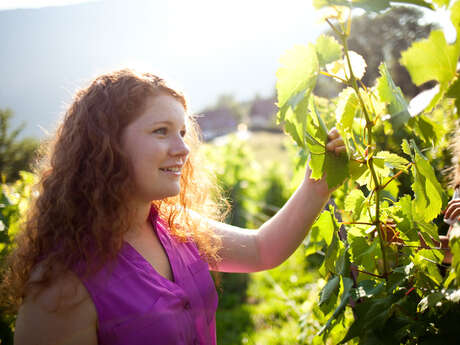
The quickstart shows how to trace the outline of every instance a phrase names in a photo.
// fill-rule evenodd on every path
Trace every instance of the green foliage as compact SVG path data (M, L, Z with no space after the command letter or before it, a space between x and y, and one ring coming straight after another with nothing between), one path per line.
M38 141L32 138L25 138L21 140L18 140L18 136L23 128L23 125L10 132L10 121L13 113L9 110L0 110L0 173L7 182L12 182L19 178L19 172L22 170L29 170L36 151L38 147Z
M430 344L438 336L453 344L455 328L447 317L460 318L459 259L460 243L458 231L454 231L450 245L454 256L450 270L442 264L444 254L439 247L440 214L448 199L438 174L449 163L444 158L454 117L454 104L445 98L454 98L458 106L458 74L456 70L460 52L460 43L448 44L442 31L433 31L428 38L414 44L402 54L401 63L406 66L414 82L419 85L433 80L439 84L439 92L421 114L411 117L406 96L396 84L385 64L379 66L380 75L374 87L366 87L362 82L366 63L359 55L350 51L347 42L350 25L349 18L345 18L337 8L330 16L327 21L341 42L324 36L306 47L296 47L297 52L309 52L282 61L277 87L280 107L278 118L303 153L308 156L313 178L320 178L325 172L330 186L339 185L348 180L336 193L338 206L323 212L314 223L305 243L307 257L320 256L319 271L325 280L317 305L322 326L315 339L335 339L342 333L341 343L378 344ZM347 155L331 162L325 149L327 128L315 105L318 101L310 92L319 74L323 74L343 84L344 88L335 102L336 125L346 143ZM316 0L315 7L338 5L362 8L369 11L383 11L395 3L409 3L431 8L443 6L451 9L454 26L458 27L458 0L453 5L445 1L375 1L371 0L339 1ZM297 73L296 66L304 66ZM307 57L314 61L301 61ZM451 125L445 125L446 117Z
M366 72L361 80L368 87L372 87L380 74L379 67L382 63L385 63L395 82L403 91L406 97L412 98L424 89L432 87L433 82L417 87L412 81L406 68L399 63L401 52L406 50L415 41L426 38L436 25L422 21L423 12L413 6L396 6L377 14L367 12L354 15L349 30L349 36L347 42L349 50L357 53L363 57L367 65ZM330 97L336 97L344 85L320 75L314 94ZM340 40L339 36L331 29L326 33Z
M443 31L432 31L428 39L414 43L411 48L402 54L401 62L409 71L413 81L418 85L433 80L439 82L440 88L439 93L434 97L427 110L431 110L433 107L445 93L456 74L456 69L460 54L460 45L451 45L447 44Z
M22 219L25 214L32 192L32 187L35 183L36 179L34 175L24 171L19 171L20 179L11 184L2 183L1 187L0 206L0 266L3 266L6 257L13 247L13 243L14 237L18 231ZM13 344L13 325L15 321L15 316L9 315L5 315L0 309L0 342L3 344Z

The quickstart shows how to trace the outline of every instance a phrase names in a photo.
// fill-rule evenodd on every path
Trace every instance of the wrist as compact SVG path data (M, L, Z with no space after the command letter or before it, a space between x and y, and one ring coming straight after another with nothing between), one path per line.
M329 200L333 190L329 189L326 181L324 176L322 179L316 180L307 177L302 181L301 189L305 191L309 196L325 203Z

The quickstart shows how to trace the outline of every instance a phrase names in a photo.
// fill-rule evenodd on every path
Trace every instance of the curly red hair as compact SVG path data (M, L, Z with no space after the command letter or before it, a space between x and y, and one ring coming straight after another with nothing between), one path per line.
M86 263L86 276L94 273L115 258L123 243L123 236L130 227L129 211L123 201L131 189L129 163L120 146L120 137L124 128L142 112L148 97L164 94L171 95L179 101L187 112L187 103L183 94L173 89L162 79L150 73L137 73L127 68L97 77L85 88L78 91L53 139L44 145L44 158L38 170L38 196L31 202L23 228L16 238L14 249L7 259L2 282L2 299L7 309L15 314L30 286L38 286L40 290L58 276L82 261ZM197 148L200 142L196 122L192 116L188 116L188 128L185 140L191 149L180 180L181 190L179 195L158 201L152 201L162 219L169 223L170 232L181 241L194 240L202 256L213 265L219 260L218 253L221 243L218 237L206 229L205 224L198 224L198 217L191 217L192 211L211 219L222 219L222 208L217 204L218 192L214 177L204 170L194 170L195 166L203 167ZM30 275L39 262L43 272L40 280L31 282Z

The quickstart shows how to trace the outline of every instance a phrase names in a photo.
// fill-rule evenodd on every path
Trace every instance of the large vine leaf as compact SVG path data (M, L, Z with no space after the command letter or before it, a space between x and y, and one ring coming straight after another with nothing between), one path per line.
M326 66L328 73L338 78L334 78L339 81L346 80L350 80L351 74L348 62L345 56L343 59L334 61ZM348 54L350 60L351 68L353 72L355 78L362 79L366 71L367 66L366 62L363 57L359 54L353 51L349 51Z
M327 283L322 290L320 294L320 300L318 305L325 315L331 311L335 304L338 296L340 284L340 277L336 275L329 279Z
M297 108L299 104L303 105L307 104L313 89L315 87L319 69L319 64L316 49L312 43L307 46L298 45L285 53L280 59L281 67L276 71L277 81L276 86L278 98L277 104L279 108L277 116L278 122L284 122L287 113L290 108L293 112L298 114ZM296 116L297 120L291 116L292 125L297 128L302 121L306 114L299 114L300 116Z
M460 46L448 45L443 32L439 30L436 31L432 31L428 39L422 40L413 44L409 49L402 53L400 61L408 70L414 83L420 85L428 81L434 80L440 83L440 88L439 92L432 100L426 110L431 110L436 104L448 88L451 81L455 76L456 72L457 63L460 53Z
M437 217L441 210L446 197L442 187L435 176L434 169L420 151L412 139L410 145L414 152L414 162L415 164L412 169L414 177L414 182L411 187L415 195L415 203L416 211L424 215L424 221L428 222Z
M361 212L364 206L365 200L366 199L363 193L360 189L353 189L346 197L344 202L345 210L351 213L351 216L353 220L357 220L360 218Z
M408 110L408 104L400 88L396 86L384 62L379 67L379 69L381 76L378 78L376 88L381 101L387 103L387 110L391 118L391 122L395 131L401 128L410 118L410 114Z
M327 143L327 129L314 104L313 99L311 99L310 102L309 114L306 127L307 147L311 153L311 157L309 163L312 172L310 177L313 179L320 179L326 173L326 181L330 189L333 188L344 182L349 175L349 160L346 153L341 153L339 156L332 152L326 151L325 147Z
M417 215L415 208L414 202L409 195L403 195L395 205L394 209L396 210L394 214L398 220L398 229L402 234L405 241L410 240L408 241L416 242L419 240L414 219Z
M353 88L346 88L339 94L338 98L338 102L336 110L337 128L344 130L350 130L353 125L354 119L357 115L361 109L358 98Z
M402 170L407 172L407 165L410 163L406 159L394 153L393 153L386 151L380 151L375 154L374 159L382 159L385 165L398 170Z
M350 248L351 260L354 264L363 266L365 270L369 272L373 272L376 268L376 262L380 255L381 252L378 246L377 238L374 238L370 243L368 236L364 230L359 228L355 226L348 229L347 236L347 240L349 244Z
M320 35L316 42L316 49L318 56L319 66L323 67L327 64L332 62L341 58L342 54L342 47L337 41L334 37L327 35Z
M318 335L320 335L325 331L331 327L332 323L344 310L346 306L351 295L351 290L353 286L353 280L350 278L344 277L342 276L343 291L340 304L339 305L335 310L333 314L328 320L324 326L322 327L318 333Z

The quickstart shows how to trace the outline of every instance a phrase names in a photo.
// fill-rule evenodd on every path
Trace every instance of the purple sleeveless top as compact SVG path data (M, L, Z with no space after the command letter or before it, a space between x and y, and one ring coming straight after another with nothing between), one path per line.
M216 345L215 314L218 302L218 296L206 262L200 258L196 245L192 242L180 243L170 236L167 225L157 215L156 210L152 207L150 217L154 229L169 259L174 279L171 281L160 275L143 256L125 241L113 267L109 270L106 266L94 276L82 282L88 291L96 308L98 317L98 343L102 345L152 345L159 344L163 345L190 344Z

